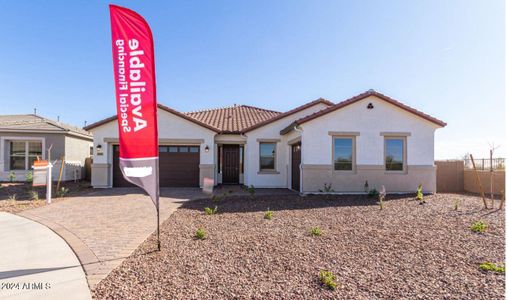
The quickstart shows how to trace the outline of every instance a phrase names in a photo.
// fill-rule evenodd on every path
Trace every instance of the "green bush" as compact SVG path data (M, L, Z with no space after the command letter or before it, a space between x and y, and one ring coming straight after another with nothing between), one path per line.
M378 193L377 189L373 188L375 189L371 189L368 193L368 197L370 198L374 198L379 196L379 191Z
M26 181L30 183L33 182L33 175L32 171L29 171L25 176Z
M16 176L13 171L10 171L8 175L9 181L11 182L15 181L16 177Z
M203 228L199 228L196 232L194 237L197 239L202 240L206 239L206 233L204 229Z
M480 264L479 268L484 271L491 271L497 273L504 274L505 272L505 267L504 265L500 265L498 266L497 264L490 262L485 262L481 264Z
M328 288L332 290L334 290L337 288L336 277L331 271L329 271L321 270L319 274L319 278L322 284L324 285Z
M423 202L423 191L422 193L423 189L422 184L420 184L417 189L416 194L416 200L421 201L419 202Z
M264 215L264 219L271 220L273 217L273 211L267 210L269 211L266 211Z
M333 188L332 190L332 185L333 184L329 183L330 184L324 183L324 188L319 190L319 192L324 192L326 193L335 192Z
M36 201L39 200L39 196L37 191L33 191L33 190L29 192L30 194L31 201L32 200Z
M485 223L481 221L476 221L478 222L474 222L470 227L471 231L478 233L482 233L486 231L488 227Z
M323 233L320 227L312 227L310 230L310 234L313 236L321 236Z
M247 189L248 193L253 197L254 196L256 191L255 192L255 187L252 185L250 185Z
M59 197L64 198L69 192L69 188L64 187L60 187L62 188L58 191L57 192L57 197Z
M12 201L16 201L17 199L17 194L10 194L8 197L9 200Z
M204 210L205 214L208 215L212 215L216 214L218 207L216 206L215 205L214 209L208 208L210 207L205 207Z

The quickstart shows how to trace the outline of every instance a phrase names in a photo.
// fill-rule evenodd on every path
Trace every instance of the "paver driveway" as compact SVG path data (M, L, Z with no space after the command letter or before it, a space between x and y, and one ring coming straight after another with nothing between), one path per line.
M93 289L98 282L104 278L127 257L156 229L156 211L151 199L136 188L116 188L86 191L82 196L74 197L46 206L21 212L20 215L44 224L65 239L77 255L85 271L89 285ZM160 222L165 221L184 201L204 197L199 188L161 189L160 206Z

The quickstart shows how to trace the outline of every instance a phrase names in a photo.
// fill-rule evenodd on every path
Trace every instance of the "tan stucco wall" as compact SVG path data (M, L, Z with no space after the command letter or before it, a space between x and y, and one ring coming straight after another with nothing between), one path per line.
M420 182L423 186L424 193L436 193L436 171L435 166L421 166L409 165L406 173L390 173L385 171L383 165L357 165L356 171L350 172L341 172L333 171L332 165L302 165L302 172L303 192L316 192L323 188L325 183L330 184L332 189L336 192L364 192L364 187L365 181L368 181L369 189L375 188L379 190L383 184L388 192L415 192Z
M108 181L110 170L110 164L104 163L93 163L91 167L92 172L91 177L91 183L93 187L98 188L105 188L110 187L113 185Z
M203 187L204 177L209 178L213 180L214 179L215 171L215 165L213 164L200 164L199 167L200 173L199 171L200 180L199 178L200 186L201 187Z
M478 185L474 170L464 170L464 190L468 192L476 193L480 193L480 189ZM492 179L493 185L493 194L499 195L501 190L505 190L505 171L503 170L501 171L494 171ZM490 171L477 171L485 193L490 195Z

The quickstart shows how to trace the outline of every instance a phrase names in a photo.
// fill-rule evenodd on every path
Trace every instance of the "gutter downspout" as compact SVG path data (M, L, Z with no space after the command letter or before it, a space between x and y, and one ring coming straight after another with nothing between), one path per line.
M245 138L245 143L243 149L243 185L248 186L250 186L247 184L249 176L248 175L248 171L249 169L247 164L248 160L247 157L248 157L247 153L248 143L248 139L247 135L244 134L246 133L241 133L240 136Z
M294 130L300 133L300 137L301 149L300 147L301 155L301 160L299 168L300 168L300 194L304 193L303 192L303 170L302 166L303 150L304 147L302 146L304 145L303 140L303 129L298 128L298 125L294 125Z

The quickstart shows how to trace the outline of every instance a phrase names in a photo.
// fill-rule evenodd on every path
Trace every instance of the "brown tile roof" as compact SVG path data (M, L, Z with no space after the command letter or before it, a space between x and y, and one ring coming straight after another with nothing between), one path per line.
M234 106L190 112L186 113L185 114L203 123L218 129L222 133L239 133L244 132L245 129L272 119L280 115L282 113L274 111L246 105L234 105Z
M158 104L158 108L159 108L175 115L206 128L216 132L220 131L216 128L200 121L185 114L177 111L164 105L160 104ZM84 130L90 130L94 128L102 125L108 123L117 119L117 115L112 116L91 124L85 127L84 126Z
M38 115L30 114L24 114L20 115L0 115L0 131L9 132L30 132L34 133L38 132L49 133L65 133L72 134L91 139L92 137L91 133L80 128L60 122L51 120Z
M237 105L226 107L196 111L192 112L182 113L161 104L157 104L159 108L181 117L218 133L226 133L237 134L249 131L285 117L317 104L321 103L328 105L333 105L333 102L320 98L286 112L282 113L276 111L245 105ZM109 122L117 119L116 115L88 125L83 129L89 130Z
M443 127L447 125L446 123L438 119L431 116L406 105L400 102L385 95L380 93L373 90L368 90L368 91L353 97L322 110L312 114L299 119L290 124L290 125L281 131L281 134L284 134L288 132L297 125L300 125L311 120L318 118L329 113L366 98L370 96L375 96L383 100L400 108L416 115L426 120Z

